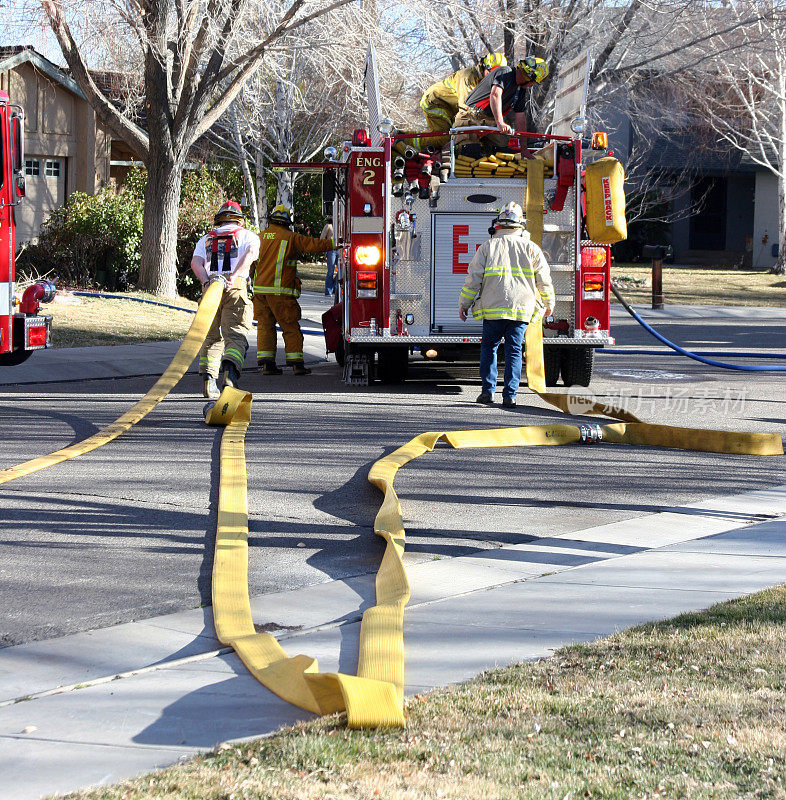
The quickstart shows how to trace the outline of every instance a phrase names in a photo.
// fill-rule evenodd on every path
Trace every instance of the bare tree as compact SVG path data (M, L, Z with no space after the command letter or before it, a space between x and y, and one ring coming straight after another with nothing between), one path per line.
M266 58L272 45L291 46L293 37L308 25L314 26L351 0L272 0L260 6L245 0L115 0L90 4L74 1L71 8L62 0L40 0L72 74L103 124L132 148L147 167L148 179L145 200L140 286L160 295L176 295L176 230L182 171L192 144L222 116L252 74ZM145 125L144 130L112 103L88 71L90 49L98 46L95 37L109 32L135 53L144 94ZM91 23L99 18L106 23L99 31Z
M781 275L786 274L786 6L767 0L747 0L728 4L722 18L724 33L712 40L707 59L699 68L683 76L683 83L692 89L694 97L701 97L702 101L691 106L693 120L708 125L714 133L717 145L742 153L751 162L774 176L777 181L778 215L778 258L771 272ZM729 57L734 52L741 53L741 58Z

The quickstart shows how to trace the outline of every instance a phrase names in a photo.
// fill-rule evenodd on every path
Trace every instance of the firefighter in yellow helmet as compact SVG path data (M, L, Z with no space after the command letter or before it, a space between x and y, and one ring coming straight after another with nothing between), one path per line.
M443 80L432 85L423 94L420 104L429 131L446 131L450 129L459 110L466 107L465 100L485 76L497 68L508 64L503 53L489 53L475 66L459 70L450 75ZM444 137L430 137L422 140L418 137L406 142L420 152L429 144L440 148L449 141L449 136Z
M295 375L305 375L311 372L304 366L303 337L299 324L301 310L298 300L301 284L296 272L296 257L303 253L321 253L335 249L334 238L317 239L292 232L293 212L287 207L279 203L268 216L269 225L260 235L260 250L253 281L253 313L258 325L257 332L257 360L265 375L277 375L283 372L276 364L276 322L280 327L283 335L286 354L286 363L292 366Z
M456 115L455 127L483 126L496 126L502 133L487 135L484 140L495 146L505 146L514 129L503 118L511 108L515 114L515 130L526 131L526 108L527 94L523 89L542 82L549 74L548 64L541 58L531 56L518 61L515 67L502 66L487 75L466 98L466 106Z
M221 206L214 218L214 229L199 240L192 255L191 270L205 289L210 281L219 280L224 284L224 292L217 312L199 353L199 372L204 380L204 397L215 398L219 397L218 377L219 371L223 373L223 385L237 387L248 346L247 336L252 328L252 311L247 289L249 271L259 252L259 236L244 227L244 218L239 204L230 200Z

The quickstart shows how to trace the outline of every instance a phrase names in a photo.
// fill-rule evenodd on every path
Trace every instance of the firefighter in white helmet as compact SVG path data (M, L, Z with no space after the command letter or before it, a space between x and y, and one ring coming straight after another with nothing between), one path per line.
M281 375L282 371L276 364L276 322L280 327L283 335L286 354L286 363L292 366L295 375L307 375L311 371L304 366L303 337L299 324L301 310L298 300L301 284L296 272L296 257L302 253L320 253L336 249L333 237L321 239L305 236L292 231L293 213L288 207L279 203L268 216L269 227L261 233L260 252L253 281L253 301L254 317L258 323L257 334L257 360L266 375Z
M247 335L252 330L252 309L247 288L249 269L258 256L260 241L257 235L243 227L244 219L240 205L230 200L221 206L214 218L214 229L200 239L195 248L190 267L204 290L210 281L219 280L224 283L224 292L217 312L199 353L199 373L204 377L204 397L217 398L220 392L217 382L219 371L223 374L223 385L237 387L248 347Z
M467 276L459 298L459 317L466 321L470 307L475 319L483 321L480 362L482 388L477 403L492 404L497 382L497 350L501 342L505 341L505 363L503 393L503 407L515 407L522 369L522 346L527 324L531 321L539 322L540 317L552 315L555 298L549 267L541 248L530 239L521 207L513 201L504 206L492 223L492 236L478 248L469 266Z

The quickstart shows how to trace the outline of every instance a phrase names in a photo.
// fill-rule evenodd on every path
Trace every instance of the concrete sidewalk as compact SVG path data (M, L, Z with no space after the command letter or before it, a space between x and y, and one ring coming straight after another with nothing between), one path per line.
M583 531L410 566L412 599L405 616L406 688L408 695L470 678L486 668L547 656L556 648L572 642L589 641L639 623L698 609L783 582L786 570L786 485L771 489L721 497ZM0 796L6 800L31 800L44 794L115 782L215 747L220 742L264 735L311 715L283 702L251 678L238 658L215 640L209 609L195 610L0 650ZM370 574L252 598L254 622L273 630L289 654L304 653L318 658L321 671L356 672L360 614L373 603L374 576Z

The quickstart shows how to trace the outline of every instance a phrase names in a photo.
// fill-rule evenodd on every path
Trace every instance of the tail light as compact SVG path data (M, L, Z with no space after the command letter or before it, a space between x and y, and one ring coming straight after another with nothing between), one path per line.
M43 325L31 326L26 328L26 333L27 341L25 349L44 348L47 344L47 328L45 324Z
M356 274L356 289L358 298L376 298L378 290L378 273L375 271L358 271Z
M369 267L376 266L380 263L382 256L382 252L380 247L376 245L361 245L355 248L354 255L355 263L359 266Z
M606 272L605 268L607 256L606 248L600 247L586 247L581 250L581 287L583 300L604 300L606 291Z
M595 273L589 272L582 275L582 283L583 299L604 299L605 277L602 273Z

